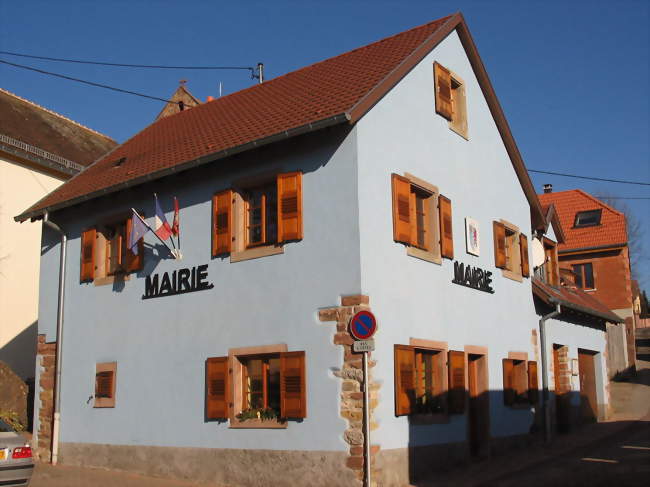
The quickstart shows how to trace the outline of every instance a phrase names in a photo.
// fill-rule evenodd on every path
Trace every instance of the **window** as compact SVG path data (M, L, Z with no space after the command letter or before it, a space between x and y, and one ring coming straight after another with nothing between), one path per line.
M589 263L575 264L571 266L575 275L575 283L577 287L584 289L595 289L593 269L592 263L588 262Z
M465 84L461 78L449 70L438 63L434 63L435 94L436 112L445 118L449 121L449 128L466 139L468 138L467 108L466 101Z
M416 257L432 262L441 263L441 257L453 259L453 241L451 201L446 197L440 194L436 187L407 173L403 176L392 174L393 222L393 237L395 241L403 243L407 246L407 254Z
M493 222L494 251L495 255L495 263L496 267L501 268L503 276L514 280L521 281L522 277L529 277L530 273L529 264L527 236L521 233L517 227L502 220Z
M549 284L556 287L560 285L559 274L559 266L557 248L557 244L551 240L545 237L543 243L545 255L544 272L544 280Z
M513 406L519 404L526 404L529 402L528 391L528 383L529 381L527 367L527 360L503 359L503 377L504 405Z
M109 363L100 363L96 364L95 382L94 403L94 408L111 408L115 407L116 372L117 364L116 362L111 362Z
M98 284L111 282L116 275L124 275L141 270L144 264L144 242L142 238L138 243L138 254L134 254L128 247L128 242L132 225L131 218L114 218L96 227L84 230L81 235L81 253L80 282L94 282Z
M446 353L442 350L431 349L404 345L395 345L395 410L396 416L416 414L447 414Z
M584 211L576 213L576 215L574 223L574 227L582 227L595 226L600 224L602 211L600 208L595 210Z
M231 350L229 356L208 358L206 362L206 420L230 420L230 427L285 427L287 419L306 418L305 352L286 352L286 346L271 346L269 347L253 347Z
M213 196L212 243L212 257L230 254L231 262L271 255L283 252L281 244L302 239L302 175L299 171L277 175L261 183L245 184L240 187L219 192Z

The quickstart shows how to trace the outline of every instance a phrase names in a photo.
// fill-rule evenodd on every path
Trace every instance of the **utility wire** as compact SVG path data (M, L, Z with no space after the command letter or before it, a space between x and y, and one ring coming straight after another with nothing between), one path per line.
M630 200L650 200L650 197L623 197L603 196L595 196L596 198L603 199L608 199L617 200L621 199Z
M252 73L254 73L255 68L251 67L235 66L179 66L157 65L134 64L116 63L82 60L60 58L32 55L7 51L0 51L0 54L50 61L61 62L107 66L137 68L162 69L204 70L248 70Z
M114 87L107 85L84 80L60 74L46 71L23 65L12 63L8 61L0 59L0 63L36 72L43 74L81 83L114 91L138 96L154 100L161 101L168 103L177 103L177 102L163 98L149 95L129 90Z
M569 174L546 171L536 170L532 169L528 169L529 172L536 173L552 175L568 177L591 180L627 184L639 185L650 186L650 182L633 181L612 179L593 177L584 176Z

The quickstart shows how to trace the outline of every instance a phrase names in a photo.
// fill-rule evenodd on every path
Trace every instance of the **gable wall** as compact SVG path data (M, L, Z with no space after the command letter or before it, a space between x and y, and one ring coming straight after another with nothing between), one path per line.
M491 420L491 436L504 436L528 432L532 419L530 411L504 408L502 396L502 360L511 351L527 352L530 361L535 359L531 333L537 322L532 300L530 279L517 282L504 278L494 264L492 220L504 219L516 225L531 238L529 206L458 36L453 32L444 40L366 115L358 123L362 292L370 297L370 304L378 319L376 375L382 385L380 402L377 412L379 428L374 439L385 449L441 443L466 441L466 416L454 415L445 425L409 426L407 417L395 417L393 350L394 344L408 344L410 338L446 341L450 350L462 350L467 345L488 346ZM434 185L452 201L454 248L456 260L493 272L494 295L453 284L453 262L446 259L439 265L407 256L404 246L393 241L392 225L391 178L393 172L400 174L408 172ZM469 141L448 129L447 121L435 113L433 64L436 60L465 80L467 94ZM478 219L480 227L480 258L466 254L464 216Z

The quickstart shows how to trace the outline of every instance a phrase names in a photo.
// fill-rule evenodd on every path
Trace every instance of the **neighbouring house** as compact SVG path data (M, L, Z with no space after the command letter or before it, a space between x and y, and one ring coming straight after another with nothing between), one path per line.
M38 201L117 145L112 139L48 109L0 88L0 311L0 360L4 362L25 382L34 379L39 293L39 272L41 249L41 224L21 224L14 221L13 216Z
M156 117L156 121L162 118L199 105L202 103L190 93L186 86L186 80L181 80L179 86L169 99L167 103Z
M625 215L589 194L579 189L557 192L552 192L552 185L545 185L544 193L539 195L540 201L545 208L553 206L558 215L566 238L558 247L558 255L561 271L572 279L576 287L596 298L624 320L624 325L608 325L608 339L610 343L610 377L635 366L635 332L629 251Z
M528 244L547 220L463 16L457 13L156 121L72 180L15 218L20 221L48 216L68 235L63 339L57 336L56 297L61 236L46 229L43 236L39 338L44 345L61 349L60 433L50 437L52 403L38 402L36 442L40 458L48 459L53 448L63 463L114 467L142 473L240 485L317 485L358 485L364 475L361 355L353 351L348 322L356 311L372 310L379 322L370 364L371 473L380 485L405 485L455 461L484 456L527 442L535 429L540 376L538 322ZM172 198L178 197L182 261L149 231L132 249L125 244L140 225L133 208L153 218L153 193L171 220ZM576 327L565 326L563 342L602 354L602 344ZM36 378L44 397L51 391L53 366ZM599 381L597 401L606 405L605 382ZM581 311L594 316L588 302Z

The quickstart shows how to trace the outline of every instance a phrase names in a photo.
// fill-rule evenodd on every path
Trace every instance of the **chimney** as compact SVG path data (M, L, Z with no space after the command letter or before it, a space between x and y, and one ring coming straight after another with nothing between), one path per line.
M545 183L543 187L544 193L552 193L552 184L550 184L547 183L546 185Z
M212 96L208 96L206 100L206 102L210 102L214 100L214 97Z

